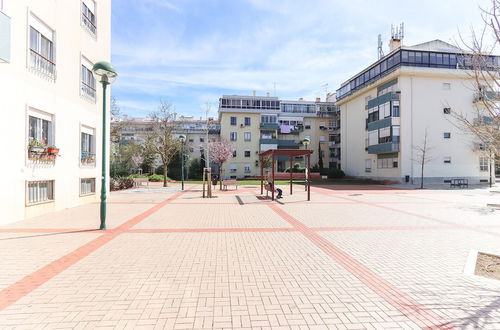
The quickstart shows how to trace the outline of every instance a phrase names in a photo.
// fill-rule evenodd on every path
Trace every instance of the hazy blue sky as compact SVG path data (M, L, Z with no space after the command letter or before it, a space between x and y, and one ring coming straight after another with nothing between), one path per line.
M376 0L134 0L113 0L112 27L112 60L119 73L119 77L112 90L123 112L136 117L146 116L159 105L160 98L173 103L179 114L201 116L206 101L213 102L212 116L216 116L217 100L223 94L238 94L251 95L253 89L261 96L268 92L279 97L288 99L324 97L326 91L335 91L341 83L377 59L377 37L380 32L387 54L391 24L405 23L405 45L411 45L435 39L457 44L459 31L465 36L470 35L471 26L481 26L480 7L488 8L490 0Z

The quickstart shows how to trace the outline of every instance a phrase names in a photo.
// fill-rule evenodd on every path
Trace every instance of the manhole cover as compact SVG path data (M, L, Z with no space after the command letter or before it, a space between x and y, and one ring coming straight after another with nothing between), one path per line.
M492 279L500 280L500 256L479 252L478 251L477 257L476 266L474 274Z

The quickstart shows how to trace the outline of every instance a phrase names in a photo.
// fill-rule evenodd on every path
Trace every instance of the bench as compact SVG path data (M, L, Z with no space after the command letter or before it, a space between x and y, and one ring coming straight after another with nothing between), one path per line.
M227 180L223 180L223 186L224 190L227 190L227 187L230 185L234 185L236 189L238 188L238 184L236 179L231 179Z
M457 187L461 188L466 187L468 187L468 179L464 179L460 178L461 179L452 179L450 183L450 188Z
M134 187L137 187L142 186L142 183L146 182L149 189L149 179L147 178L134 178L133 181L134 183Z

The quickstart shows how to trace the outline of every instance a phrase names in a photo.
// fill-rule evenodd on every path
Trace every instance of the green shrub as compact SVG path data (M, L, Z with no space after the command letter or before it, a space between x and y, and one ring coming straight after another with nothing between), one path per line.
M328 178L332 179L333 178L341 178L345 177L345 173L340 169L334 168L330 169L329 168L328 174Z
M133 187L134 183L132 178L124 177L118 177L116 178L111 178L110 181L110 190L113 191L119 190L128 189Z
M162 182L164 180L164 176L159 174L148 175L149 181L154 182Z

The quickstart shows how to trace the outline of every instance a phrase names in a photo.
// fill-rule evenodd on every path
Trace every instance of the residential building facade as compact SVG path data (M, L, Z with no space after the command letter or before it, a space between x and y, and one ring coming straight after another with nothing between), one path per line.
M0 223L7 223L42 214L99 200L101 171L102 111L102 92L92 74L92 66L97 61L110 61L110 32L111 0L56 1L3 0L0 14L1 54L4 63L0 63L0 88L3 94L0 102L4 115L8 113L8 123L1 132L3 140L11 144L9 155L1 164L4 188L0 193Z
M489 173L485 161L485 154L471 135L459 129L451 114L452 110L472 117L476 112L475 89L463 51L440 40L436 40L412 46L402 46L391 40L391 52L343 84L336 94L342 122L341 133L342 139L341 144L342 168L346 174L351 176L393 180L399 182L419 183L421 175L422 148L426 145L426 157L424 169L425 182L445 183L454 178L466 178L471 183L488 182ZM498 65L498 57L490 56L492 64Z
M332 123L333 115L337 110L333 102L322 102L319 98L314 101L307 101L300 99L296 101L282 100L276 97L266 96L257 96L255 94L251 96L231 95L223 95L219 101L219 108L220 136L234 145L235 151L232 158L223 165L224 178L240 178L251 177L260 175L259 153L271 149L289 149L308 148L314 150L311 160L311 166L318 165L321 156L324 168L328 167L331 162L330 135L333 131ZM290 166L288 158L278 158L276 165L278 171L283 172ZM304 159L295 159L293 163L299 163L301 167L305 166ZM310 141L307 147L303 142L306 138Z

